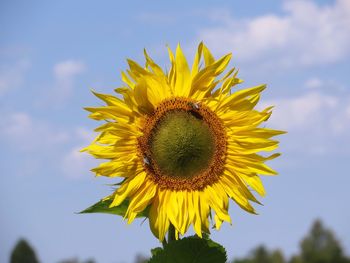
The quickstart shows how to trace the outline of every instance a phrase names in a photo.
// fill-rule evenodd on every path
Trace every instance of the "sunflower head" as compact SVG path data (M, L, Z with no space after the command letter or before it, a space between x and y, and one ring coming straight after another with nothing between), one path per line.
M222 76L231 58L230 54L216 60L204 44L200 42L191 70L179 45L175 55L169 50L171 66L169 72L165 72L145 53L146 64L144 68L132 60L128 60L129 68L121 77L125 85L115 90L118 96L98 93L94 94L105 102L106 106L86 108L93 119L106 121L95 130L101 134L85 150L97 158L108 160L93 169L97 176L119 177L125 178L112 195L106 197L110 208L121 206L127 202L127 209L124 215L129 223L147 210L151 230L162 241L170 225L174 226L176 235L185 234L191 224L199 237L204 232L209 232L209 215L214 214L215 225L218 230L223 221L232 222L228 213L229 198L233 200L242 208L251 213L256 213L250 202L259 203L252 193L253 190L262 196L266 193L258 175L277 174L263 162L279 155L262 156L258 152L275 150L279 144L272 137L284 132L260 127L271 115L271 107L258 112L255 108L266 85L261 85L246 89L232 91L233 87L242 82L237 76L237 72L234 68L228 71ZM204 65L200 66L203 59Z

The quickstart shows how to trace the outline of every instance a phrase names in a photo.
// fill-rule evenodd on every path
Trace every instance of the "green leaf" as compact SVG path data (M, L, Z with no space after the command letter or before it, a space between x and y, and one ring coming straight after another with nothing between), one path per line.
M103 213L119 215L124 217L126 212L129 205L129 201L130 200L126 199L118 206L110 208L111 207L109 207L113 200L112 199L109 199L105 200L101 200L93 205L78 213L81 213L79 214L88 213ZM137 215L137 217L148 217L149 210L149 206L146 209Z
M157 247L153 249L151 249L151 252L152 256L155 256L157 253L162 251L163 249L161 247Z
M171 242L165 246L165 248L156 252L152 257L148 263L225 263L227 260L226 252L224 248L219 244L209 239L202 239L196 236L184 238L183 239Z

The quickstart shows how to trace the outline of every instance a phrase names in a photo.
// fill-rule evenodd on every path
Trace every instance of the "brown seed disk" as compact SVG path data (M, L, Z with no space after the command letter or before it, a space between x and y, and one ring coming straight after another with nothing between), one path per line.
M225 130L221 120L217 116L216 114L205 105L188 98L179 97L166 100L159 104L153 112L145 118L143 128L142 127L143 136L138 138L138 154L143 164L145 170L151 179L163 189L168 189L176 191L187 190L200 190L218 181L223 171L226 157L227 143ZM207 123L213 135L215 147L214 154L207 169L189 178L170 176L161 171L161 170L152 156L151 148L150 146L153 133L163 116L172 111L183 111L188 112L201 119Z

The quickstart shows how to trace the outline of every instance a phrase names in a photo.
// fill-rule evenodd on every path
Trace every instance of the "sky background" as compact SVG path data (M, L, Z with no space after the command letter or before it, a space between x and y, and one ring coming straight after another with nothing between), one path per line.
M83 107L99 105L100 101L91 94L90 88L106 94L121 85L120 72L126 68L126 58L131 58L143 64L143 47L164 68L169 66L166 45L174 48L179 41L191 62L198 43L203 40L217 57L230 52L234 53L231 65L240 68L240 75L245 81L240 88L267 83L269 88L264 92L260 108L270 104L277 106L267 126L289 131L287 135L280 136L282 156L269 164L281 174L276 177L263 177L268 195L262 199L264 206L257 207L258 216L247 214L232 203L230 209L233 221L233 226L225 224L219 232L213 230L212 238L226 247L230 258L242 256L255 246L264 242L269 248L282 248L288 256L298 251L298 242L308 230L314 219L319 218L336 232L348 254L350 250L349 168L350 152L350 0L323 1L311 0L263 1L259 0L241 1L99 1L8 1L0 0L0 211L0 262L8 262L10 251L20 237L27 238L35 248L41 261L47 263L75 257L82 259L93 257L97 262L132 263L137 252L149 256L149 250L160 245L149 230L148 223L137 220L129 226L118 217L109 215L79 215L75 214L111 192L107 184L115 181L96 177L89 171L97 162L78 150L89 143L94 136L92 130L99 123L88 119Z

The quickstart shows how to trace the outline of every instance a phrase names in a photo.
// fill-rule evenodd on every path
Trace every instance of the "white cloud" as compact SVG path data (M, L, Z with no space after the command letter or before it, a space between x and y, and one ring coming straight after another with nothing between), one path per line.
M322 122L325 121L325 112L329 112L336 109L339 98L331 96L316 92L311 92L294 98L283 98L264 102L264 105L275 105L276 107L271 118L271 122L279 128L282 129L291 130L291 129L304 131L310 129L310 127L318 128L323 125Z
M2 113L2 120L0 123L0 136L3 144L8 144L14 148L18 151L33 152L44 151L53 146L54 145L61 144L69 140L69 136L67 132L63 131L60 131L56 128L51 126L45 122L38 120L32 118L29 114L22 112L15 112L11 113Z
M74 86L74 78L85 70L85 66L82 62L73 60L68 60L56 64L54 67L54 74L56 82L56 86L54 91L55 95L55 99L57 99L61 101L67 99L71 94L73 90Z
M322 91L327 92L332 91L333 95L337 94L338 97L341 93L345 94L349 91L347 86L342 84L339 80L332 78L327 77L329 76L322 76L322 78L320 77L311 77L307 79L306 80L303 85L306 89L316 91Z
M348 107L346 109L346 114L349 119L350 119L350 105L348 105Z
M286 143L289 149L295 152L301 153L320 154L330 153L349 152L347 145L350 143L350 114L348 114L349 109L350 95L342 96L327 95L320 91L309 91L304 94L290 98L279 98L271 100L267 100L262 103L262 107L274 105L275 108L268 124L271 127L288 131Z
M47 100L46 98L46 103L50 103L44 106L62 106L68 98L72 96L74 88L75 80L78 75L84 72L86 68L85 64L80 61L74 60L68 60L57 63L53 68L54 80L54 84L52 89L51 89Z
M73 60L68 60L56 64L54 67L54 74L57 79L63 81L69 81L76 75L83 72L85 70L85 66L82 62Z
M75 179L84 177L82 175L91 175L90 170L98 162L86 153L81 153L80 150L89 144L94 139L95 133L83 127L70 128L65 130L44 121L36 119L24 112L14 112L10 113L1 113L2 117L0 124L0 144L7 149L11 149L20 157L22 167L19 174L30 174L39 169L41 165L48 165L43 163L46 158L57 160L52 165L62 172L66 177Z
M23 81L24 75L30 66L30 64L28 60L20 60L13 64L1 64L0 67L0 96L11 90L15 89L23 83Z
M343 136L347 136L350 140L350 97L346 98L344 98L344 102L343 105L338 105L339 109L336 114L333 115L330 122L330 125L336 136L342 137Z
M340 61L349 56L350 52L350 2L347 0L336 0L333 5L319 6L312 1L290 0L284 2L283 6L285 13L281 15L272 14L268 14L251 19L236 19L226 14L223 19L219 18L215 18L220 25L203 29L199 31L198 38L205 41L209 47L215 50L215 52L225 53L229 51L233 51L236 59L245 63L254 62L258 62L262 65L273 67L280 66L287 67L308 66L310 65L330 63Z
M95 161L86 153L83 153L79 151L83 148L81 147L76 147L72 149L63 157L63 158L61 167L63 172L67 177L75 179L81 178L85 175L91 174L90 170L93 166Z
M91 175L90 169L95 166L99 162L84 152L79 151L90 144L96 134L93 132L82 127L77 127L72 135L77 146L72 147L68 152L64 153L62 161L60 166L64 175L70 178L75 179L79 179L90 174Z
M305 86L310 89L316 89L322 87L323 83L319 78L314 77L309 79L305 82Z

